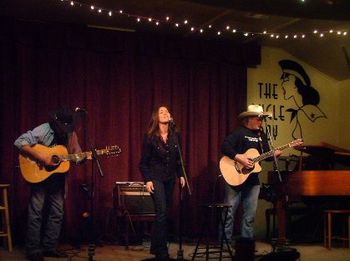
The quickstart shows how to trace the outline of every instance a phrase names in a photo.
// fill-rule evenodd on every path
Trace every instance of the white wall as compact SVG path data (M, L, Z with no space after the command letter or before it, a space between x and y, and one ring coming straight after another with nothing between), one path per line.
M338 93L339 108L337 112L338 114L338 118L339 118L337 126L339 126L338 131L339 143L341 147L350 148L350 121L349 123L350 115L350 79L348 79L348 80L340 82L339 81L338 88L339 88ZM349 69L349 75L350 73L350 67Z
M340 110L339 97L339 82L318 71L314 68L306 64L280 49L274 48L262 47L262 64L256 68L248 69L248 84L247 103L263 104L270 112L275 108L274 120L267 122L275 128L276 145L284 144L293 139L292 132L296 122L290 122L291 113L285 111L289 108L296 108L295 103L291 100L285 100L283 93L280 79L282 72L281 68L278 63L280 60L287 59L295 61L302 65L309 76L311 81L311 86L315 88L319 93L320 97L320 102L318 106L324 113L327 118L319 118L313 123L305 117L299 117L302 128L303 136L305 144L318 144L323 141L339 146L343 145L338 134L335 130L339 124L339 114ZM266 85L271 87L271 96L267 97L264 94ZM261 89L259 83L262 83L262 94Z
M274 145L277 146L287 143L293 140L292 133L296 122L290 121L291 114L285 110L289 108L295 108L296 106L292 100L285 100L280 79L282 72L281 68L278 63L280 60L287 59L295 61L302 65L311 80L311 86L317 90L320 96L320 102L318 106L326 116L326 118L318 118L313 122L305 117L298 117L302 128L304 144L309 144L316 145L322 142L326 142L339 147L350 149L350 133L349 112L350 80L341 82L335 80L289 54L281 49L277 48L262 47L262 62L259 67L248 69L247 104L261 104L270 111L274 111L274 116L272 120L268 120L268 125L272 126L274 138ZM272 206L272 204L260 199L257 216L256 225L256 234L257 238L263 238L265 234L265 209ZM260 175L260 180L265 183L267 182L267 171L272 169L272 163L262 163L264 171ZM298 155L300 153L293 149L287 149L284 153L285 156L292 154ZM265 96L265 85L270 91L270 95ZM280 169L284 171L284 165L280 163Z

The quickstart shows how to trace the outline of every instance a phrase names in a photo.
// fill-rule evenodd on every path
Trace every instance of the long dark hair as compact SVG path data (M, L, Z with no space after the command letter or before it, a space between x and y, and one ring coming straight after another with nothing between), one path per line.
M153 109L149 125L147 132L147 136L149 137L153 137L155 136L159 137L160 136L159 127L159 110L161 107L165 107L169 112L170 113L169 107L166 105L160 105ZM174 130L173 130L169 128L169 137L172 133L177 131L175 127Z
M297 88L298 93L302 96L302 99L303 105L307 105L309 104L314 105L318 105L320 101L320 97L318 92L316 89L309 85L304 85L302 81L296 76L295 84Z

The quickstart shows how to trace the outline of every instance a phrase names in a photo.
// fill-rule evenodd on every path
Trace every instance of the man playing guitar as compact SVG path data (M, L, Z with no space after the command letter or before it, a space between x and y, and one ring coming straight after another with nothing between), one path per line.
M44 260L43 256L68 258L64 252L61 252L56 249L63 219L63 214L65 175L59 174L54 174L41 182L31 184L31 195L28 210L28 216L26 242L26 250L27 258L32 261L40 261ZM60 107L49 114L50 118L49 122L40 125L32 130L30 130L18 137L14 144L21 152L35 160L44 167L54 167L60 163L49 153L34 148L36 144L40 144L49 147L57 145L63 145L67 148L69 153L77 153L81 152L81 148L78 142L77 136L74 130L75 126L75 112L65 107ZM42 223L44 203L48 205L48 215L45 227ZM77 157L74 161L77 163L85 159Z
M265 114L261 106L257 105L249 105L248 110L239 114L238 119L240 121L241 125L226 137L222 145L222 152L225 156L238 163L246 169L254 169L255 162L245 153L248 149L256 149L260 154L268 151L269 148L266 136L262 131L262 118ZM233 207L228 210L224 231L228 241L232 240L234 217L239 204L242 200L243 210L243 214L241 222L241 237L254 240L254 222L260 189L258 173L252 173L246 176L246 180L241 184L234 186L229 185L229 183L225 182L225 202L230 204ZM275 150L273 153L277 156L281 155L281 151Z

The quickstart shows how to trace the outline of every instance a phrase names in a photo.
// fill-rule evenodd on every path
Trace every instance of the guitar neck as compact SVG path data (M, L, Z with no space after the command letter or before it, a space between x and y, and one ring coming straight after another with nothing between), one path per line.
M291 146L289 142L288 144L286 144L282 146L275 148L275 149L268 152L264 153L253 159L254 164L255 163L260 161L265 160L265 159L270 157L273 156L274 152L277 150L283 150Z
M62 156L62 160L64 161L68 161L75 160L78 158L86 158L90 159L92 155L92 151L86 151L88 152L83 152L72 154L70 154ZM97 155L103 155L108 153L110 151L107 149L99 149L101 150L96 150Z

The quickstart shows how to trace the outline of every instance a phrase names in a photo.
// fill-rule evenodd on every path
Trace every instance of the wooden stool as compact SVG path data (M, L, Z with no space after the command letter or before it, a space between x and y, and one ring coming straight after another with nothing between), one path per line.
M7 239L7 243L8 251L12 253L12 242L10 224L9 212L8 201L8 192L9 184L0 184L0 189L2 192L1 200L0 205L0 210L2 214L1 217L1 222L0 229L1 227L0 233L0 237L6 237Z
M325 210L324 213L325 218L324 219L324 245L326 248L331 249L331 240L334 239L343 240L348 241L348 246L350 249L350 210ZM347 238L343 237L337 236L332 235L332 217L336 215L343 215L347 216L348 229L348 233Z

